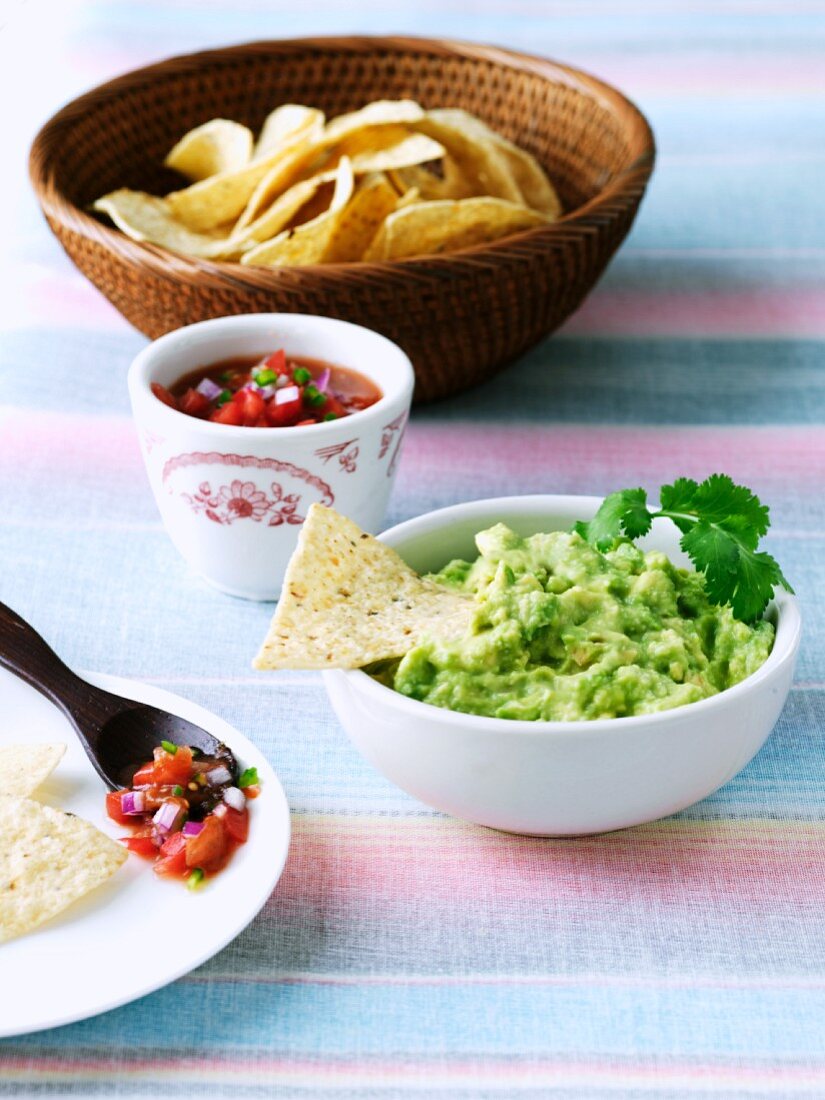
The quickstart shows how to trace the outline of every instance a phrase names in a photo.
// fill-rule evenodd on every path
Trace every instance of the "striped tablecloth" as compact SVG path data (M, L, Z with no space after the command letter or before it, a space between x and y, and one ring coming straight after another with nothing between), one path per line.
M822 552L825 541L825 208L825 6L810 0L692 3L526 0L421 0L389 6L375 0L288 5L282 0L9 3L0 33L4 81L0 381L0 596L36 623L72 663L160 683L219 712L256 740L281 775L293 810L294 842L285 875L259 918L235 942L197 972L136 1004L76 1025L0 1043L0 1095L31 1096L479 1097L825 1097L825 754L825 607ZM130 423L124 379L129 360L145 343L67 263L26 192L24 152L38 122L71 95L107 76L173 52L256 37L353 30L439 33L500 42L569 60L618 83L651 117L662 155L635 229L596 292L560 334L489 385L414 415L391 509L392 522L467 498L542 491L592 493L724 469L754 488L773 509L770 545L798 590L806 624L797 683L772 738L746 770L712 798L668 820L616 834L563 842L497 835L432 812L383 781L350 747L314 674L254 677L248 663L271 609L222 597L188 574L158 522ZM124 966L137 965L145 944L124 945Z

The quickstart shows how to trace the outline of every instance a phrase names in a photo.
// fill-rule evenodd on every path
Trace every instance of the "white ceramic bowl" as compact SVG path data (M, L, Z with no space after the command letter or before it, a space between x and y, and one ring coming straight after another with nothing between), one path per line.
M284 569L296 543L299 527L313 501L335 507L370 532L381 528L394 478L415 382L410 361L402 350L376 332L338 320L301 314L252 314L214 319L178 329L152 342L132 363L128 378L131 402L151 486L170 538L194 571L227 594L270 601L279 595ZM359 371L377 384L384 395L376 404L349 417L310 426L282 428L234 427L196 419L164 405L151 391L151 382L169 386L190 370L236 356L264 355L282 347L290 355L316 358Z
M706 797L741 770L764 743L779 716L791 685L800 635L800 618L795 598L782 591L767 610L777 629L775 644L767 662L745 681L711 698L679 708L645 716L581 722L527 722L465 715L412 700L379 684L361 671L330 671L323 674L332 706L354 744L379 771L407 792L435 808L476 823L511 832L538 835L577 835L618 829L663 817ZM526 496L477 501L436 511L392 528L380 536L421 573L437 569L454 557L474 558L473 534L501 520L523 535L569 528L576 519L591 519L601 500L595 497ZM657 521L642 546L663 550L678 564L689 565L678 546L678 531L667 521Z

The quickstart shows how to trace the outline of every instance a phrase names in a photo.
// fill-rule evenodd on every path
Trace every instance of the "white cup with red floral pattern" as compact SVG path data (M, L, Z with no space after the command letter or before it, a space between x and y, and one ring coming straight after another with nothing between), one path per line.
M132 363L128 378L131 405L150 482L167 532L192 569L215 587L234 596L258 600L276 600L305 515L312 502L334 507L371 533L381 529L394 480L412 396L414 377L410 360L398 346L374 331L335 319L301 314L255 314L220 318L177 329L152 342ZM189 372L237 357L265 356L280 349L289 356L325 361L363 375L377 386L383 396L363 410L325 422L286 427L238 427L197 418L164 404L153 392L152 383L169 388Z

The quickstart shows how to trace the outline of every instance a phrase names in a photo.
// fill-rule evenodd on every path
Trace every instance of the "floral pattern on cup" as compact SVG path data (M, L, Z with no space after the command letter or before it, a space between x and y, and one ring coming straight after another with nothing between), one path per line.
M344 473L354 473L357 469L357 461L360 451L357 438L319 449L314 452L322 461L325 465L335 457Z
M182 499L186 500L196 514L201 513L214 522L227 525L244 518L257 522L267 519L267 526L279 526L284 523L300 525L305 517L296 511L301 498L300 494L284 494L282 486L276 482L271 483L271 498L253 482L236 479L214 491L209 482L202 482L195 493L181 493Z
M334 504L334 493L326 482L306 469L282 460L213 452L193 452L172 457L165 463L162 473L162 481L168 492L186 502L196 515L202 515L214 523L225 526L245 520L271 527L303 524L306 509L313 499L327 506ZM277 472L280 480L235 478L224 483L218 482L213 486L214 479L203 479L195 487L175 486L170 483L177 471L218 465L254 471ZM309 498L301 512L297 509L307 494ZM296 492L301 483L304 489Z
M385 457L395 440L395 445L386 470L386 476L391 477L394 472L399 456L405 432L408 415L407 410L383 426L378 456L379 460Z

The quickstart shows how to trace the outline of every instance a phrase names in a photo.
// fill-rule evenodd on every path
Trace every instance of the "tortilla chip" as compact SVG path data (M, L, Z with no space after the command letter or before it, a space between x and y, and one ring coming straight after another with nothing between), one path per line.
M265 120L253 153L254 160L269 155L283 148L299 137L307 137L319 134L323 131L325 116L320 110L296 104L284 104L271 112Z
M26 745L0 746L0 795L13 795L24 797L34 792L54 770L65 752L66 744L30 744Z
M269 208L244 230L234 233L227 241L227 254L240 253L274 237L296 220L308 220L311 215L300 217L304 209L314 198L326 181L325 177L317 176L294 185L276 199Z
M409 124L419 122L425 117L425 113L419 104L411 100L378 100L370 103L359 110L335 117L326 127L325 140L327 144L331 144L343 137L365 128L397 124Z
M355 173L382 171L419 164L440 159L445 153L444 147L426 135L413 133L401 126L385 126L361 130L344 139L330 150L333 164L344 156L350 157Z
M342 213L325 256L325 262L353 262L361 259L387 216L396 208L399 196L383 174L377 173L363 179Z
M127 858L127 850L84 820L24 798L0 797L0 942L31 931L97 887L112 875Z
M263 175L250 193L237 221L234 231L239 233L247 228L263 214L275 199L300 180L301 176L313 175L308 169L319 156L319 137L314 135L300 137L276 155Z
M479 197L454 201L450 200L414 203L398 209L387 217L380 239L375 240L365 256L367 260L392 260L411 256L440 254L495 240L540 225L548 224L545 216L524 206L489 197Z
M283 176L290 183L297 177L297 168L302 167L311 156L317 138L311 130L299 134L271 152L254 160L239 170L210 177L179 191L173 192L166 196L172 213L190 229L201 231L209 230L233 221L246 214L250 201L264 178L284 164L297 166ZM243 225L239 219L236 228L241 229L254 218L250 216ZM283 188L279 185L272 193L277 195Z
M474 600L419 577L395 551L364 532L359 527L331 509L313 503L301 530L298 543L287 567L282 594L268 634L252 666L259 669L360 668L375 661L402 656L426 637L458 638L468 629Z
M354 178L350 161L345 158L338 167L334 193L328 209L315 217L247 251L241 258L241 263L273 266L299 266L324 262L344 210L353 192Z
M460 199L474 196L478 193L471 182L464 176L454 158L447 153L440 161L440 174L421 164L399 167L390 173L394 185L403 192L413 189L417 191L422 200Z
M247 127L227 119L213 119L190 131L175 145L164 160L166 166L179 172L190 180L196 182L216 174L240 169L249 162L252 154L253 139L251 131Z
M528 152L508 140L477 117L461 109L447 108L428 111L428 117L436 122L477 137L481 141L489 141L502 153L526 204L554 219L560 217L563 211L556 191L539 162ZM445 194L441 197L463 197Z
M427 112L424 118L415 124L414 128L428 135L444 145L475 195L488 195L516 203L524 203L524 197L511 171L505 155L495 142L475 130L469 130L454 119L439 117L436 112Z
M203 258L215 258L224 251L228 235L225 229L202 233L192 231L178 220L170 208L168 200L141 192L119 189L98 199L93 205L94 210L108 215L118 228L134 240L153 243L177 252Z

